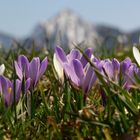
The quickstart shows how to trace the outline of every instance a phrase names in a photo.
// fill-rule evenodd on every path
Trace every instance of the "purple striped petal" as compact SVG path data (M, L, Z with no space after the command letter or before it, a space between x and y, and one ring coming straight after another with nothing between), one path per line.
M64 70L66 74L75 85L79 87L80 86L80 82L79 79L75 73L73 68L72 64L69 64L65 63L64 66Z
M23 73L25 73L25 76L28 77L29 75L29 62L26 56L22 55L21 54L18 58L18 64Z
M0 82L1 88L1 92L4 98L4 101L6 106L10 106L12 103L12 84L10 80L3 76L0 76Z
M109 62L105 62L105 65L104 63L103 68L105 72L105 75L106 73L108 77L112 79L114 76L114 69L111 61L107 61Z
M93 69L90 65L87 70L86 74L83 80L83 86L82 86L84 93L88 93L88 92L92 86L93 82L94 83L96 79L94 76L94 74L95 74Z
M131 64L132 63L130 58L126 58L125 60L121 62L122 74L124 75L128 69Z
M32 83L34 87L35 86L37 82L39 74L40 63L40 59L37 57L38 58L33 58L31 62L30 61L29 70L30 78L32 79Z
M135 71L136 75L140 77L140 69L138 67Z
M114 70L114 80L118 82L119 78L120 70L120 64L118 60L114 58L112 61L112 63Z
M82 78L83 79L84 74L83 67L80 61L76 59L74 60L73 61L74 71L77 76L81 82Z
M16 82L16 102L18 102L20 98L21 94L21 81L17 79Z
M23 76L22 69L21 70L17 62L16 61L14 62L16 73L20 80L22 80Z
M93 48L87 48L84 53L89 59L91 58L93 50ZM83 55L80 60L83 66L84 68L88 62L87 61L84 56L85 55Z
M131 65L128 69L127 73L126 74L123 78L124 78L124 89L125 87L128 91L131 87L135 82L134 72L136 67L134 66L136 65Z
M25 83L25 91L27 92L30 87L31 83L31 78L28 78Z
M112 64L114 68L114 71L118 73L120 72L120 64L118 60L114 58L112 61Z
M70 63L73 59L80 59L81 55L79 51L77 49L73 49L69 52L71 53L67 55L67 59Z
M66 55L62 48L57 46L55 49L55 53L57 58L61 64L62 66L64 62L65 63L68 62L66 56Z
M39 72L39 77L37 78L39 78L43 75L46 70L48 64L48 60L47 57L45 58L44 59L41 63L40 69Z

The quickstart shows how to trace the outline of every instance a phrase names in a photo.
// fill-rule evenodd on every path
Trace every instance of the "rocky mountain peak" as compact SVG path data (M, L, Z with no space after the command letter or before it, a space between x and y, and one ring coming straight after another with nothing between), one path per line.
M54 17L41 24L36 27L32 35L33 38L39 42L43 42L44 39L47 38L52 46L56 44L59 44L64 47L69 47L70 49L74 47L73 44L73 43L77 44L82 42L84 41L86 45L88 45L91 47L95 47L96 43L100 40L100 38L97 33L95 27L90 23L84 20L79 16L70 10L64 10L59 13Z

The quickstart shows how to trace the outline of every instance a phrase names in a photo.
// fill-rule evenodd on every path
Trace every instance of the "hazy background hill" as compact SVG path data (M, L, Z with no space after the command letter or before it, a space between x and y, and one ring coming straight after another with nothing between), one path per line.
M73 43L74 44L77 44L82 43L83 47L92 47L94 48L98 46L104 45L104 47L109 47L109 48L113 47L117 44L123 44L127 45L128 44L139 43L140 29L136 30L132 32L127 32L127 33L122 31L118 28L104 25L99 25L92 23L89 22L80 17L77 13L75 13L71 10L63 10L53 17L52 17L48 19L44 22L40 22L33 30L30 35L25 38L15 39L22 43L25 39L28 40L29 44L33 41L35 41L38 47L47 47L52 48L57 44L58 44L65 48L69 48L70 49L74 47ZM6 47L10 47L12 43L12 40L16 38L15 37L2 33L0 33L0 44L2 44Z

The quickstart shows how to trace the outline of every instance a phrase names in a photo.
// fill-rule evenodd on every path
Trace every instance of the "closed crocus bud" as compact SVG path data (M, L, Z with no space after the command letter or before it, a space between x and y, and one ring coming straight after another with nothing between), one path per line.
M56 57L56 53L55 55L54 53L53 60L54 67L58 76L58 78L63 85L64 82L64 73L62 65L60 63Z
M130 89L135 82L135 78L134 73L138 74L137 73L138 70L136 64L134 63L132 63L130 58L127 58L121 62L122 77L122 83L124 88L128 90Z
M112 60L112 64L114 69L114 80L117 81L119 80L120 68L120 62L116 59L115 58Z
M140 66L140 53L138 49L134 46L133 49L133 54L135 59L139 66Z
M129 66L130 68L131 63L132 63L130 58L129 57L127 58L121 62L121 65L122 75L125 75L127 73Z
M112 62L114 69L115 72L118 73L120 72L120 62L116 59L114 58L112 61Z
M7 107L12 105L14 101L13 95L14 91L13 92L14 88L14 84L13 81L11 81L7 78L1 75L0 78L0 92L3 97L6 108ZM17 79L16 80L16 87L15 91L16 97L16 102L18 102L20 97L21 91L21 81Z
M5 70L5 65L3 64L1 65L0 66L0 75L3 75Z

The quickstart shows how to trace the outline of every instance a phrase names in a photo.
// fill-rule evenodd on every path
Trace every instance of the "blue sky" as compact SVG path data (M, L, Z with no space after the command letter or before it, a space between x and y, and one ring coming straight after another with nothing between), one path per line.
M51 17L53 17L58 12L64 9L68 8L73 10L87 20L92 22L96 24L97 23L103 23L115 26L120 28L124 30L125 31L130 31L134 29L136 29L140 27L140 0L0 0L0 31L12 34L13 35L19 36L21 37L30 34L33 29L40 21L44 21Z

